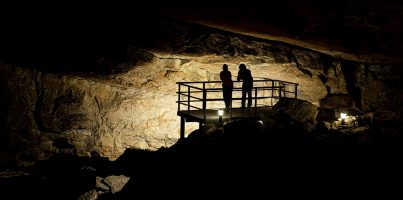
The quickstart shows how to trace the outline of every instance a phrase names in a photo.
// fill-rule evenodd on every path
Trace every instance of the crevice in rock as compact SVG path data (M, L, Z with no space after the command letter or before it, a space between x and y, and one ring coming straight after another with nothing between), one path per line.
M40 72L34 71L34 80L33 80L35 85L36 97L35 108L33 111L33 116L35 120L37 126L40 131L49 132L54 132L44 126L41 115L42 111L42 108L44 100L44 92L41 83L41 77L42 73Z

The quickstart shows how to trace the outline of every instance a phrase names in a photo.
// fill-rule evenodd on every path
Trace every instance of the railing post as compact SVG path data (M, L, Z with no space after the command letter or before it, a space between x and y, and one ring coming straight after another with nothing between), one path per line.
M298 85L296 83L295 85L295 99L297 99L297 92L298 90L297 89Z
M232 96L231 94L230 106L229 110L230 108L229 113L229 121L233 120L232 119Z
M255 100L254 105L255 103L255 107L254 112L255 110L254 114L256 117L257 109L257 88L255 88Z
M281 99L282 87L282 85L281 87L279 83L279 101Z
M274 81L271 81L271 95L270 102L271 106L273 106L273 102L274 92Z
M206 99L207 95L205 87L205 82L203 82L203 107L204 121L206 121Z
M181 116L180 132L180 139L184 139L185 137L185 126L186 118L183 116Z
M178 111L180 111L180 107L181 103L180 102L181 88L181 84L178 84Z
M187 103L188 107L188 112L190 112L190 88L188 85L188 103L187 101L188 105Z

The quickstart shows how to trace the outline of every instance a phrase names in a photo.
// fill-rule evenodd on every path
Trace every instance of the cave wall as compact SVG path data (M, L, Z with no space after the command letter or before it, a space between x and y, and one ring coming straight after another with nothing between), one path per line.
M163 33L157 31L154 35L156 39L151 45L135 47L131 44L126 46L126 61L122 63L114 63L113 59L104 54L98 61L110 60L100 64L114 70L113 66L120 66L118 73L97 74L95 71L88 74L59 73L27 67L21 67L13 65L1 64L0 113L2 126L1 135L1 149L17 160L33 161L44 159L55 153L71 153L87 157L95 153L113 160L117 158L128 148L155 150L163 146L168 147L175 143L179 137L179 118L176 114L177 108L176 81L217 81L223 64L227 63L235 81L239 63L245 63L255 78L269 78L299 83L298 97L319 106L321 100L329 95L351 95L362 111L382 113L393 118L400 118L402 93L399 87L401 70L398 66L367 64L343 60L309 50L276 42L272 42L210 29L200 31L200 27L192 28L179 23L167 28L167 24L163 23ZM198 127L190 122L187 126L187 134Z
M24 151L22 159L31 160L41 160L54 153L72 153L87 157L92 151L113 159L117 158L127 147L134 147L142 149L156 149L162 146L172 145L177 139L177 119L171 116L175 115L175 110L159 101L163 99L168 102L175 102L176 96L130 88L72 76L63 76L39 72L34 70L2 66L2 74L9 74L6 86L2 91L4 95L2 101L2 115L5 125L2 131L2 146L14 151Z
M403 81L402 79L403 75L403 69L401 65L359 64L357 68L357 80L356 85L359 89L361 96L361 102L363 111L368 113L372 111L377 120L381 123L385 123L384 128L396 129L395 130L398 135L402 128L400 124L402 122L403 110L402 106L403 98L403 87L402 89Z

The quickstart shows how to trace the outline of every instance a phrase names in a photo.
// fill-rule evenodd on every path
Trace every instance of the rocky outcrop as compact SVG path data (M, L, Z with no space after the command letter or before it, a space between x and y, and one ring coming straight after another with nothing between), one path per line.
M316 116L318 112L318 107L309 102L305 100L296 99L290 98L282 98L276 105L269 109L263 110L260 114L264 127L268 132L285 132L290 131L294 132L296 130L303 133L310 132L314 129L316 121Z
M114 175L104 178L97 176L96 179L96 187L101 189L106 190L109 192L114 193L121 191L122 189L125 185L130 179L130 177L127 177L123 175L115 176L117 175Z

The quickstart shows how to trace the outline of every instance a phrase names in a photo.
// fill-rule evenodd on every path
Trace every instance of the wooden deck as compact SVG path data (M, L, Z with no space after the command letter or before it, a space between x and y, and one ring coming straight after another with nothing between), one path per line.
M204 118L204 112L201 110L189 110L191 111L184 110L178 111L177 115L186 118L186 122L196 122L204 124L205 123L219 123L219 121L218 110L212 110L206 109L206 118ZM260 115L259 114L261 110L269 108L269 106L265 106L267 107L259 107L247 109L247 108L243 109L239 108L227 109L224 110L224 113L222 117L222 122L227 122L231 120L239 119L243 119L247 118L251 119L255 119L259 120L260 119Z

